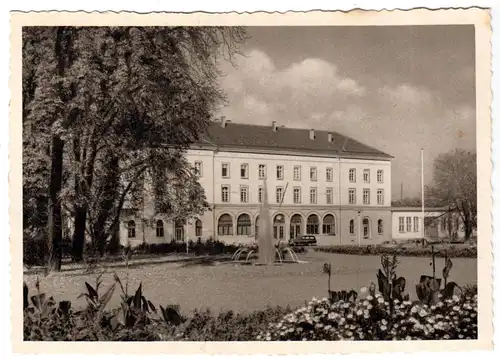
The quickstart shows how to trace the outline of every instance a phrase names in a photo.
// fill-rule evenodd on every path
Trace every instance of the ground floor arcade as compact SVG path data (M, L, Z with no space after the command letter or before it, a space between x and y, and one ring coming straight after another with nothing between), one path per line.
M272 228L272 236L277 240L287 241L300 235L308 234L316 237L319 245L344 244L376 244L391 239L391 213L389 208L343 208L335 207L313 208L304 206L289 208L284 207L270 208L270 224ZM158 243L174 241L196 240L200 238L204 240L211 237L229 243L252 244L257 241L259 234L259 229L264 219L259 217L259 206L251 207L228 206L216 207L196 218L174 221L158 216L147 221L131 216L123 219L120 230L120 238L123 245L129 244L133 246L143 243Z

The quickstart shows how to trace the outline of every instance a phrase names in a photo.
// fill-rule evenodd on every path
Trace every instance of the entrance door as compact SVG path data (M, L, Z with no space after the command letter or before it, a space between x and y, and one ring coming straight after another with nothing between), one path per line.
M301 228L302 218L300 217L301 216L296 214L292 216L290 223L290 239L292 239L296 238L301 235Z
M283 216L279 214L274 218L273 229L273 235L274 239L283 240L284 238L284 229L285 221Z
M300 224L292 224L290 228L290 238L293 239L299 236L300 236L301 232Z
M175 227L174 236L175 241L184 241L184 222L179 220L178 219L175 223Z

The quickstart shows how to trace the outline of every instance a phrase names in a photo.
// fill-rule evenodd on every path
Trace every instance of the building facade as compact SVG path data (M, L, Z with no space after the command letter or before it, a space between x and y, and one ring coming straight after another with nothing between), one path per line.
M224 120L212 124L203 142L193 146L186 154L188 160L195 167L211 209L196 219L171 221L159 214L149 212L150 224L144 225L131 216L123 218L120 233L121 241L133 245L143 243L159 243L174 240L180 241L213 238L229 243L251 244L257 241L259 222L259 212L264 182L266 180L274 237L285 241L303 234L315 235L320 245L357 243L376 244L391 239L391 156L335 132L278 127L274 122L270 127L231 123Z
M463 222L459 213L455 211L450 211L446 208L425 208L423 214L421 208L403 207L394 207L392 210L392 236L395 241L402 241L412 239L420 239L424 237L430 241L446 239L459 241L465 239L465 232ZM422 226L422 218L425 218L424 222L424 226ZM477 235L474 230L472 236Z

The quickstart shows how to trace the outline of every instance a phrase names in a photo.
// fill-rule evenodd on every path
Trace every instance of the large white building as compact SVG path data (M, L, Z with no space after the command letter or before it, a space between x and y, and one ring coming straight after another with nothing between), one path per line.
M255 243L259 224L259 210L262 194L263 179L266 178L274 236L286 240L302 234L314 234L320 245L358 243L378 243L391 239L391 156L378 150L335 132L279 127L274 122L269 126L232 123L223 119L212 124L202 143L194 145L187 153L187 158L198 170L200 183L203 187L211 209L198 218L187 221L179 220L172 222L161 214L151 213L151 227L142 227L133 216L123 218L120 231L121 242L136 245L145 242L152 243L212 237L228 243Z

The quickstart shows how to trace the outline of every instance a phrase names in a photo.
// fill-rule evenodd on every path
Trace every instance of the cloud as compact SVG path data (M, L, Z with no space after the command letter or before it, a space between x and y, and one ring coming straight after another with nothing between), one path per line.
M342 70L334 64L318 58L307 58L283 68L278 67L263 51L254 50L238 60L237 68L226 68L227 76L221 77L221 85L228 95L229 105L221 110L221 114L236 122L270 125L272 121L288 127L327 129L339 132L393 155L393 184L397 192L401 182L405 182L405 194L419 194L420 147L426 148L425 174L427 179L432 179L432 160L439 154L457 147L475 148L475 109L469 106L447 107L441 93L436 93L426 88L409 83L389 84L365 79L368 75L361 72L358 78L342 76Z

